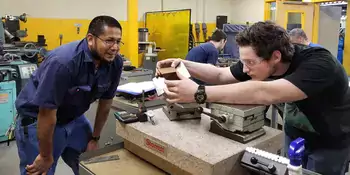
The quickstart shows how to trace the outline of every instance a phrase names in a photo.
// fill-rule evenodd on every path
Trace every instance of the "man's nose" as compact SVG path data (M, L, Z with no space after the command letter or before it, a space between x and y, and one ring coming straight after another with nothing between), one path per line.
M111 48L111 50L116 51L118 51L120 49L120 45L118 44L114 44Z
M248 73L249 72L249 68L244 64L243 65L243 71L244 73Z

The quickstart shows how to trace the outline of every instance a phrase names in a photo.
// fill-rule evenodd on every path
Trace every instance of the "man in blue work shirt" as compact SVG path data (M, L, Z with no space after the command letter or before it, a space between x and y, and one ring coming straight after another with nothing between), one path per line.
M17 120L15 133L20 161L20 167L21 175L54 174L58 159L61 156L65 163L70 166L75 174L79 174L79 155L84 152L97 149L100 134L108 116L113 98L117 88L122 70L123 62L119 54L122 32L122 28L119 22L114 18L107 16L98 16L91 21L86 38L80 41L70 43L62 46L50 52L41 65L28 82L19 95L16 102L16 106L19 116ZM89 108L90 104L99 98L94 128L93 131L89 122L84 114Z
M307 36L303 29L299 28L295 28L293 29L292 29L289 33L292 43L296 44L300 44L305 45L312 47L322 47L321 45L313 43L309 41Z
M186 57L186 60L201 63L216 65L218 60L219 55L219 51L221 51L224 47L226 43L227 39L227 35L221 30L217 29L218 30L215 30L211 37L210 41L193 48L189 52ZM203 84L205 83L200 80L196 79L192 79L198 84Z

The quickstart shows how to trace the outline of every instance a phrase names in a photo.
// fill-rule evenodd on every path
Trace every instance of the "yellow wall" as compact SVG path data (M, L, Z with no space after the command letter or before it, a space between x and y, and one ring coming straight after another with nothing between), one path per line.
M79 19L67 19L45 18L28 18L28 21L25 23L21 23L21 29L27 29L28 36L23 40L28 41L37 41L37 35L44 35L46 40L46 44L48 45L47 49L51 50L59 46L60 42L59 35L61 34L63 35L62 44L65 44L74 41L79 40L84 38L87 32L88 26L91 20ZM121 23L123 30L123 36L122 40L124 41L125 45L121 49L121 54L125 55L128 59L128 45L127 38L128 36L127 21L118 21ZM207 36L211 36L211 34L216 28L216 23L207 23ZM195 42L204 42L202 31L202 27L201 30L199 41L195 40ZM74 24L81 24L80 31L77 35L77 29ZM141 66L142 56L139 56L138 64L135 66ZM139 27L144 27L144 21L139 21ZM195 34L195 29L193 23L193 34ZM133 65L135 65L134 62L133 60Z
M61 34L63 35L62 44L65 44L74 41L83 39L87 33L88 27L90 20L78 19L65 19L43 18L29 18L26 23L21 23L21 29L27 29L28 36L23 40L28 41L37 41L37 35L44 35L46 40L46 44L48 45L47 50L51 50L59 46L60 42L59 35ZM123 34L122 39L125 44L121 49L121 54L128 56L128 44L126 41L128 36L127 22L125 21L118 21L121 23L123 30ZM81 24L79 35L77 32L77 29L74 24ZM143 22L139 22L139 26L143 28Z

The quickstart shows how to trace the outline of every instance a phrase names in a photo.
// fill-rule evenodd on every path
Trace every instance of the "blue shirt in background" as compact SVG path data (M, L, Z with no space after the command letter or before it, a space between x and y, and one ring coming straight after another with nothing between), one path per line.
M190 50L186 57L186 61L187 60L200 63L216 65L218 60L219 54L219 52L212 43L208 42L203 44L202 44ZM200 85L206 85L206 83L200 80L193 78L191 78L193 81Z
M121 57L117 56L115 60L111 63L101 64L100 68L95 73L95 65L90 51L88 47L86 39L80 41L69 43L51 51L37 70L35 71L26 85L19 94L16 101L16 107L19 114L26 117L36 118L40 107L52 109L57 109L57 124L61 121L64 124L84 114L89 108L91 103L97 99L112 99L115 95L122 71L123 62Z
M310 42L309 46L312 47L319 47L323 48L324 47L318 44L312 43Z
M219 52L212 43L208 42L203 44L202 44L190 50L186 57L186 61L187 60L200 63L206 63L216 65L219 56Z
M338 47L338 51L337 58L340 63L343 63L343 59L344 45L344 39L345 38L341 37L339 39Z

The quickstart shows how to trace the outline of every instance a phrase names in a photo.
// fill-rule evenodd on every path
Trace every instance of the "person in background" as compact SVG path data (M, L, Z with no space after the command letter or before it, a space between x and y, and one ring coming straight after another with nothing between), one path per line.
M289 33L292 43L306 45L312 47L322 47L321 45L313 43L309 41L307 36L303 29L299 28L294 28L296 29L292 29Z
M92 20L89 26L87 35L83 40L69 43L61 46L51 51L37 70L33 74L26 85L22 90L16 100L16 108L19 115L16 121L15 133L20 161L20 175L53 175L59 158L61 157L67 165L71 167L75 175L79 175L79 156L84 152L98 149L98 142L103 127L108 117L112 102L112 100L115 95L122 71L123 63L122 59L119 53L121 43L122 32L122 28L119 22L111 16L98 16ZM84 114L89 108L91 103L98 100L98 106L93 130L90 123Z
M338 51L337 58L340 63L343 63L343 58L344 44L345 36L343 32L344 31L340 32L339 37Z
M219 54L219 52L223 49L225 45L227 40L227 36L222 30L218 29L216 30L215 30L211 37L209 41L198 46L190 50L186 57L186 60L195 62L200 63L202 63L216 65L218 60ZM198 84L203 84L205 83L197 79L192 79Z

